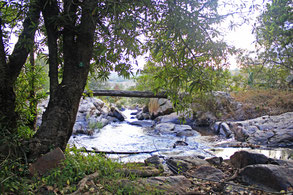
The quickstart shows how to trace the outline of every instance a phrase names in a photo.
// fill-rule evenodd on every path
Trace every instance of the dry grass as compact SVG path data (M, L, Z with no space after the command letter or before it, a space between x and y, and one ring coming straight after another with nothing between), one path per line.
M240 102L243 104L243 108L247 116L247 117L244 118L253 118L258 117L264 115L276 115L281 114L287 112L292 112L293 110L293 91L278 90L274 89L271 89L267 90L249 90L241 92L230 94L234 97L236 101Z
M158 99L156 98L151 98L149 102L148 107L150 113L154 113L157 114L159 110L160 104L159 106Z

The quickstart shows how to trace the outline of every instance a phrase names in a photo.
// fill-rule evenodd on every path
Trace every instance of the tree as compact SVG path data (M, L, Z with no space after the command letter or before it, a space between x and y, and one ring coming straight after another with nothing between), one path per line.
M265 11L262 13L258 19L258 24L255 30L257 42L264 50L261 54L261 58L265 60L265 64L272 66L276 66L291 70L293 70L293 15L292 8L293 10L293 5L292 1L288 0L271 0L269 4L267 2Z
M41 29L45 29L45 33L49 54L50 100L47 108L43 116L42 124L32 139L28 141L30 158L36 157L47 152L52 148L59 147L64 150L71 135L82 93L86 84L89 71L94 70L98 72L100 77L107 77L112 69L121 75L128 76L133 59L145 52L151 51L151 61L164 70L162 76L166 76L166 83L171 82L172 89L169 94L176 97L177 87L181 90L187 85L186 91L201 88L203 81L207 83L208 79L203 79L208 71L214 76L214 70L223 62L223 58L229 51L225 43L221 41L216 41L219 34L215 26L222 18L217 12L218 0L206 0L202 1L186 0L163 1L149 0L136 1L122 0L105 1L99 0L62 0L32 0L26 4L30 6L25 15L22 32L14 50L6 63L6 55L1 32L0 73L1 84L0 93L0 116L6 119L0 121L1 125L5 125L10 129L14 129L13 122L16 115L15 110L13 86L26 59L28 54L32 49L34 34L39 21L40 12L42 12L44 23L40 23ZM7 102L9 107L2 108Z
M0 86L0 123L1 131L7 131L9 135L11 133L15 133L16 129L17 114L15 111L15 94L13 90L15 82L21 71L21 69L26 61L27 57L33 46L34 36L39 22L40 12L40 8L35 1L31 2L26 13L26 18L23 22L23 26L22 31L12 53L7 58L7 45L5 45L7 37L8 37L7 32L4 28L6 24L10 24L9 28L14 25L18 22L22 12L18 10L19 4L13 2L7 1L9 2L1 2L1 14L4 14L0 19ZM15 13L18 17L14 18L13 16Z

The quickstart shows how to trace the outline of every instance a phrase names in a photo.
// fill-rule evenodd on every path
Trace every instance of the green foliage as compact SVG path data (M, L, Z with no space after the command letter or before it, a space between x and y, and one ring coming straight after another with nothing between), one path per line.
M3 161L0 161L1 162L0 167L1 167L0 172L0 192L1 194L5 194L9 192L11 193L18 194L19 192L23 192L24 194L29 191L30 191L30 183L29 185L28 180L25 176L29 174L28 173L27 166L22 163L21 163L20 159L12 159L8 158Z
M293 4L291 0L271 0L266 6L265 10L258 19L258 24L256 27L255 31L258 44L264 49L264 52L261 52L261 58L268 64L277 66L281 66L285 68L293 70L293 47L292 43L293 39L293 28L292 24L293 20Z
M184 68L179 69L175 66L170 65L162 67L157 66L153 63L148 63L145 67L142 73L142 75L136 78L138 91L144 89L151 90L156 92L161 91L166 91L173 102L175 104L178 111L182 110L186 110L190 105L194 99L199 98L203 96L208 92L220 90L228 91L231 84L229 82L231 78L231 75L229 71L225 69L213 67L204 67L188 66Z
M250 53L246 54L246 53L240 56L239 57L239 62L241 63L242 67L240 73L244 79L243 81L246 86L246 87L258 89L280 88L284 89L289 87L288 85L287 78L290 74L290 71L285 67L281 65L274 65L270 63L269 63L264 59L262 59L262 56L255 58L250 57Z
M28 138L32 136L34 132L33 128L29 126L30 121L34 121L37 115L36 111L36 107L38 102L43 99L47 96L46 92L48 91L48 79L46 67L43 61L40 58L36 60L35 66L33 66L29 63L26 63L19 76L17 80L15 85L16 99L16 111L19 115L18 123L19 123L18 127L19 136L24 138Z
M55 193L62 194L68 193L76 191L78 182L86 176L95 172L99 173L99 177L95 180L101 187L101 193L106 192L111 192L115 194L124 194L135 193L135 187L121 185L120 180L125 179L133 180L138 177L131 175L126 176L122 172L116 171L122 168L122 164L114 162L107 158L102 154L90 154L89 152L86 156L84 151L74 147L72 148L66 148L65 155L66 159L61 167L52 170L43 176L39 176L29 177L28 168L20 159L11 160L8 158L1 162L0 177L0 189L1 194L11 193L18 194L37 194L42 193L42 190L47 189L49 193L55 191Z

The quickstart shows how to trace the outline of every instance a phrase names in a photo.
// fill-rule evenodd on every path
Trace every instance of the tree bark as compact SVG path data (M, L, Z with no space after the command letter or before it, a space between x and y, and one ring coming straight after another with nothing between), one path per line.
M15 112L15 94L13 90L14 83L19 75L22 68L25 62L32 47L36 30L39 22L40 13L40 9L37 1L31 1L26 19L24 20L22 32L16 44L12 53L9 58L9 62L6 62L6 55L2 35L3 37L1 26L0 35L0 128L2 131L6 129L8 133L15 133L16 131L17 114Z
M58 78L58 46L57 42L58 38L58 28L57 24L58 24L59 11L57 1L50 1L50 3L47 3L47 0L43 0L42 4L43 9L42 10L43 15L45 24L45 26L47 33L48 41L47 41L49 52L49 68L50 88L50 93L53 94L57 88L59 83Z
M59 147L63 150L65 150L68 141L72 133L73 126L75 122L80 100L86 83L90 65L90 61L92 57L95 27L95 20L92 14L95 7L95 0L89 0L83 2L81 7L82 11L81 21L77 33L77 28L74 20L76 11L73 4L68 5L68 3L75 3L71 1L66 1L64 6L71 9L64 9L69 11L68 15L71 16L69 21L64 25L63 38L63 46L64 68L62 82L57 87L55 92L51 94L48 106L43 116L42 123L29 146L30 150L29 159L35 158L45 153L54 148Z
M156 94L150 91L131 91L113 90L94 90L92 94L95 96L108 96L125 97L130 97L147 98L167 98L167 96L166 94L162 92L160 93L156 93Z

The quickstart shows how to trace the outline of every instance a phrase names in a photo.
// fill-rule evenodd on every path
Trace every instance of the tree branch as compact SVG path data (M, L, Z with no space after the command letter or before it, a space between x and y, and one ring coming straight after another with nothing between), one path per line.
M59 12L58 5L56 0L52 0L48 4L46 0L43 3L42 9L48 38L49 58L49 67L50 87L50 93L54 95L54 91L57 89L59 83L58 78L58 48L57 44L58 34L56 21L58 16L59 16Z
M25 20L24 20L22 33L21 33L12 53L9 59L8 65L10 77L11 78L10 82L14 83L16 80L26 60L29 53L33 46L35 33L39 23L40 11L40 7L37 1L31 1L29 8L29 11Z
M0 17L0 80L1 84L3 84L7 74L7 68L6 57L4 44L3 39L2 24L2 20Z

